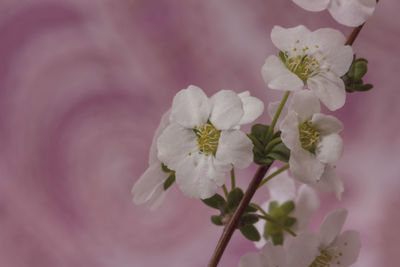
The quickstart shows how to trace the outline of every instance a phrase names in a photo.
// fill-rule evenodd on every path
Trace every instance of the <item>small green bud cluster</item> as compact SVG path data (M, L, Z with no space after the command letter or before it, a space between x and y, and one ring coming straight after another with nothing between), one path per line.
M346 92L351 93L357 91L361 92L363 91L367 91L373 88L373 84L364 84L363 80L361 79L364 77L368 70L368 62L366 59L362 58L357 58L359 59L354 59L352 64L349 70L342 78L345 84Z
M272 201L269 206L268 214L272 220L267 221L265 227L264 231L264 235L265 239L271 238L273 245L282 245L284 240L284 233L285 229L288 229L293 226L296 222L296 218L289 216L290 213L295 209L295 205L293 201L288 201L279 206L276 201Z

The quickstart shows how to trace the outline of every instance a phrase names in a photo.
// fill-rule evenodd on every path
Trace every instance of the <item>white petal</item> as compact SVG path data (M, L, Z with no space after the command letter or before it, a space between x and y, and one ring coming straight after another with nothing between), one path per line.
M329 28L322 28L313 32L309 35L308 44L311 52L318 52L323 54L326 56L332 49L336 50L340 47L344 47L345 42L346 38L341 32L335 29Z
M350 67L353 60L353 54L354 56L353 50L351 46L345 46L341 45L335 47L331 49L325 54L327 60L321 63L325 64L332 71L338 76L340 77L347 73Z
M271 39L273 43L279 50L284 51L290 51L297 44L296 41L299 40L307 39L310 32L305 26L301 25L291 28L285 28L278 26L274 26L274 27L271 32Z
M373 13L375 8L376 0L332 0L330 5L328 9L333 18L340 23L347 26L351 27L355 27L360 25L366 21Z
M241 257L239 264L239 267L263 267L265 266L262 261L261 254L254 252L250 252Z
M338 134L334 133L326 136L322 136L316 147L316 158L323 163L333 163L340 159L343 154L343 140Z
M303 122L311 119L313 115L313 114L321 112L320 111L320 104L317 97L314 94L314 93L309 90L301 90L303 91L296 92L293 97L291 103L290 109L296 112L300 122Z
M295 209L291 216L296 217L297 221L293 229L296 233L304 232L303 231L307 230L311 216L318 210L320 202L317 194L314 189L307 185L304 184L299 187L298 194L295 201Z
M159 125L155 132L154 137L153 135L152 143L150 148L149 159L149 165L159 161L157 157L157 142L158 138L169 124L170 123L169 118L170 114L170 110L168 110L162 117Z
M232 164L237 168L245 168L250 165L253 160L253 155L252 148L253 150L253 145L251 141L242 131L238 130L231 130L229 131L222 131L220 137L218 147L216 154L216 158L221 162Z
M324 218L320 230L320 235L321 243L325 246L327 246L331 244L339 234L343 226L348 214L347 210L343 209L337 209L332 211Z
M345 86L343 80L332 72L327 72L329 73L320 74L307 80L307 84L309 89L315 93L315 94L328 109L332 111L336 110L342 107L345 103L346 95Z
M221 173L215 173L215 168L213 168L211 160L212 157L198 154L193 154L195 155L188 156L182 161L176 170L176 181L179 187L186 196L194 198L201 198L203 199L208 198L215 194L217 189L217 185L214 179Z
M161 166L161 162L157 162L159 163L152 164L141 176L136 182L133 187L131 192L133 196L133 202L136 204L142 204L147 202L153 199L153 201L159 197L162 197L158 189L163 186L163 184L170 174L163 172Z
M289 200L294 200L294 199L296 195L296 190L294 180L290 178L287 171L283 171L285 172L280 173L266 184L269 190L270 196L270 200L272 201L276 201L281 204ZM270 170L269 174L274 173L272 172L278 171L277 170L276 166Z
M255 120L263 113L264 109L264 104L262 101L255 97L251 96L250 95L248 91L246 91L239 94L238 95L241 99L244 112L244 114L241 119L239 123L240 125L245 124L253 122Z
M176 123L172 123L163 132L158 139L157 144L158 152L158 156L159 160L168 166L171 170L176 170L180 162L190 153L194 153L198 151L198 147L197 138L195 134L191 129L185 128Z
M321 11L327 8L330 1L331 0L293 0L294 4L295 3L304 9L308 11Z
M243 116L244 112L242 102L239 96L235 92L228 90L222 90L215 94L211 97L212 109L211 113L210 118L211 123L219 130L225 130L230 129L239 124L239 122Z
M164 190L163 183L162 182L156 189L151 197L148 201L147 204L149 207L151 211L153 211L157 209L161 206L165 199L166 195L166 191Z
M343 123L336 118L336 117L319 113L315 114L314 114L311 121L313 126L314 126L319 130L322 135L326 135L332 133L337 133L343 130Z
M184 127L189 128L194 128L207 122L211 110L211 106L207 97L203 91L199 88L191 85L186 89L179 91L174 98L172 107L171 112L171 121L177 122Z
M337 257L331 266L349 266L356 262L357 258L358 258L361 247L361 242L360 233L356 231L352 230L348 230L343 232L335 241L332 245L335 249Z
M297 149L295 150L291 150L291 155L289 161L291 173L294 178L301 182L306 183L314 183L319 180L324 170L324 164L317 160L313 154L303 149Z
M268 113L270 116L270 117L272 121L281 103L281 101L273 101L275 102L270 102L268 106ZM278 126L286 115L287 115L288 111L287 105L285 105L281 111L280 115L277 122L277 124Z
M294 111L289 111L289 112L285 118L281 122L279 127L281 131L281 138L284 144L291 150L299 143L299 131L298 127L299 123L297 115Z
M303 266L305 267L310 265L315 258L319 253L318 246L319 248L319 239L316 233L309 232L305 232L300 234L294 238L291 237L286 240L284 246L286 249L288 257L288 263L287 267L298 267Z
M316 186L322 190L326 191L327 192L334 192L339 200L341 199L341 196L344 190L344 187L342 181L338 178L337 174L336 169L328 165L327 165L323 174L320 180L316 182Z
M287 263L286 258L286 252L283 247L284 246L274 246L270 243L268 241L262 249L262 261L264 265L262 266L269 266L273 267L280 266L285 267Z
M288 70L281 60L277 57L272 55L267 58L265 63L262 68L261 73L265 82L269 88L273 89L284 90L288 90L293 91L303 89L304 85L303 81L295 74Z

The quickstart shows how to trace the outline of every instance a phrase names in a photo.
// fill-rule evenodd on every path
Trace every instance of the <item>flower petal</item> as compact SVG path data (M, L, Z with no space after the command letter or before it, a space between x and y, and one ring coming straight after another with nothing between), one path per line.
M314 189L307 185L303 184L298 190L298 193L295 202L295 209L291 216L296 217L297 221L293 228L296 233L299 233L307 230L311 216L318 210L320 204L318 196Z
M340 201L341 197L341 196L344 190L344 187L342 182L338 177L336 171L336 169L328 165L327 165L323 174L322 175L320 180L316 182L316 186L322 190L326 191L327 192L335 192L336 196Z
M191 129L185 128L176 123L172 123L163 132L158 139L157 144L158 152L158 156L159 160L168 166L171 170L176 170L180 162L190 153L195 153L198 149L198 145L195 133Z
M279 174L273 179L266 184L269 190L270 200L276 201L281 204L289 200L293 200L295 198L296 194L296 190L294 180L290 178L287 171L286 171ZM276 167L270 169L269 175L270 174L278 170Z
M217 189L217 185L215 181L216 176L220 175L220 173L216 173L212 165L212 157L199 154L194 154L187 157L181 162L176 170L176 181L179 187L186 196L194 198L199 198L203 199L208 198L215 194Z
M271 32L271 39L273 43L279 50L284 51L290 51L295 47L297 43L296 41L298 40L302 40L305 38L307 38L310 33L310 29L309 31L305 26L301 25L298 26L290 28L285 28L278 26L274 26Z
M301 90L303 91L296 92L293 97L292 99L290 108L297 113L298 119L299 117L299 122L303 122L311 119L313 115L313 114L321 112L320 111L320 104L317 97L314 94L314 93L309 90Z
M141 176L136 182L133 187L131 192L133 196L133 202L136 204L142 204L155 199L162 197L161 191L157 190L160 186L162 188L163 184L168 177L169 174L162 171L161 166L161 162L157 162L159 163L152 164Z
M186 128L194 128L207 122L211 110L211 106L207 97L203 91L198 87L192 85L185 89L179 91L174 98L172 107L171 112L171 121L177 122L182 126Z
M301 182L306 183L314 183L319 180L324 170L324 164L317 160L313 154L303 149L295 149L291 151L291 155L289 160L290 168L292 174L294 178Z
M328 10L334 19L340 23L347 26L351 27L355 27L360 25L366 21L373 13L376 5L376 0L362 0L354 1L356 0L351 1L347 0L332 0Z
M281 103L281 101L273 101L275 102L270 102L268 106L268 113L270 116L270 117L272 121ZM283 107L277 122L277 125L279 125L284 117L287 115L288 111L287 105L286 105Z
M291 237L285 240L284 248L286 248L288 260L288 264L285 266L290 267L309 266L315 258L319 253L318 246L319 248L319 239L317 234L312 232L304 232L295 237L296 238Z
M325 246L327 246L331 244L339 234L343 226L348 214L347 210L343 209L337 209L332 211L324 218L324 219L321 225L320 231L320 235L321 243Z
M317 11L321 11L327 8L330 1L331 0L293 0L294 4L295 3L304 9L308 11L312 11L316 12Z
M147 204L149 207L151 211L153 211L157 209L161 206L165 199L166 195L166 191L165 191L163 186L164 182L157 186L156 189L151 197L147 202Z
M237 168L245 168L250 165L253 160L253 155L252 148L253 150L253 145L251 141L242 131L238 130L232 130L230 131L222 131L220 137L218 147L216 154L216 158L221 162L232 164Z
M323 163L333 163L340 159L343 154L343 140L338 134L334 133L322 137L318 143L317 145L316 152L316 158Z
M239 267L263 267L265 266L262 261L262 257L261 254L254 252L250 252L241 257L239 264Z
M335 29L329 28L322 28L313 32L309 35L308 44L311 52L317 52L324 54L329 53L332 49L336 50L340 47L344 47L345 42L347 38L341 32Z
M246 91L239 94L238 95L241 99L244 112L244 114L241 119L239 123L240 124L247 124L252 122L255 120L263 113L264 109L264 103L256 97L250 96L250 92Z
M326 66L338 76L340 77L347 73L353 61L354 52L353 51L352 47L347 45L348 46L339 45L334 48L330 49L326 54L326 61L323 62L324 66Z
M169 124L170 123L169 119L170 115L170 110L168 110L162 117L159 125L156 130L152 140L152 143L150 148L149 157L149 165L159 161L157 157L157 140L164 130Z
M211 97L212 109L211 113L210 118L211 123L219 130L225 130L230 129L239 124L239 122L244 115L244 111L242 101L238 95L234 92L229 90L222 90L215 94Z
M325 135L333 133L337 133L343 130L343 123L335 117L330 115L320 114L322 113L318 113L314 114L311 121L313 126L315 126L320 131L321 135Z
M261 266L269 266L273 267L278 266L286 266L287 263L286 258L286 252L283 247L284 246L274 246L269 242L268 241L262 249L261 255L263 264L265 264Z
M338 259L334 261L332 266L336 266L335 263L339 266L349 266L356 262L357 258L358 258L361 247L361 242L360 233L356 231L352 230L348 230L343 232L335 241L331 246L337 248L337 250L335 249Z
M281 131L281 138L284 144L291 150L297 145L299 145L299 131L298 127L299 123L297 115L294 111L289 111L289 112L285 118L281 122L279 127Z
M345 86L343 80L332 72L329 72L324 74L320 74L314 77L308 79L307 84L309 89L314 92L316 96L320 99L329 110L333 111L338 109L342 107L345 103L346 95Z
M265 82L269 88L273 89L284 90L288 90L293 91L303 89L304 85L303 81L295 74L290 71L277 56L272 55L267 58L265 63L262 68L261 73Z

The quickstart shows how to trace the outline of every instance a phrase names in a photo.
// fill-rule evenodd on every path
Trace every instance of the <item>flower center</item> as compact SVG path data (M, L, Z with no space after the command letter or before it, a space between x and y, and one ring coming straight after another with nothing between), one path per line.
M320 135L320 131L315 127L312 124L311 120L309 120L299 124L298 129L299 127L299 137L301 144L302 148L309 151L314 154L316 149L317 143L319 139Z
M206 123L200 127L195 130L195 132L197 136L198 146L200 153L205 153L206 157L210 154L211 154L215 155L217 150L221 131L216 129L212 124Z
M316 257L309 267L327 267L331 266L332 263L340 265L341 263L339 259L339 257L343 256L343 254L341 252L337 251L337 247L336 249L324 249L320 250L320 255Z

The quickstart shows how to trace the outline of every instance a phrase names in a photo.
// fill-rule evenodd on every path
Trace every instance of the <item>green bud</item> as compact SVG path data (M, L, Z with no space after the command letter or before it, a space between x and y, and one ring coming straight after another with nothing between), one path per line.
M212 223L216 224L214 225L222 226L223 224L219 215L214 215L210 217L212 218L211 219Z

